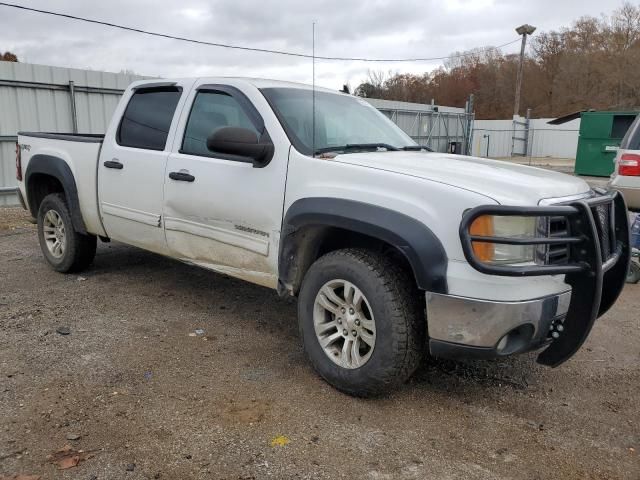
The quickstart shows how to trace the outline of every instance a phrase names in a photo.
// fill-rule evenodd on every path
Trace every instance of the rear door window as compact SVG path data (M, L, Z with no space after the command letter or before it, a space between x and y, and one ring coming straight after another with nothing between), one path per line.
M628 115L615 115L613 118L611 136L611 138L623 138L633 122L635 117Z
M172 120L181 94L180 89L175 87L164 87L160 88L140 89L135 91L128 104L120 124L117 135L117 143L122 146L152 150L164 150Z
M628 129L621 143L620 148L627 150L640 150L640 115L638 115Z

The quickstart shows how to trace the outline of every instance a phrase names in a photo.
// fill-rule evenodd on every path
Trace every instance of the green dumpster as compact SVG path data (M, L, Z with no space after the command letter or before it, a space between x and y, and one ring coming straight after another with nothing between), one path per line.
M599 176L608 176L613 172L614 166L613 162L619 145L626 132L638 113L634 111L628 112L588 111L590 112L582 112L575 166L575 173L580 175Z

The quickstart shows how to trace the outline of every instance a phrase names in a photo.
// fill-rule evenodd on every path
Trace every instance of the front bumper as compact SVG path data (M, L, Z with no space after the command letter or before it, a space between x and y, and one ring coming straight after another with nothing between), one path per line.
M562 275L570 291L548 297L520 302L485 302L481 300L448 296L427 295L427 308L431 353L440 356L495 356L521 352L546 345L538 357L538 362L553 367L560 365L574 355L587 338L596 319L605 313L615 302L624 285L630 259L629 230L626 205L622 196L616 192L597 191L592 197L546 206L531 207L481 206L465 212L460 228L460 235L465 256L471 266L483 274L516 277ZM502 215L561 218L566 220L566 229L557 235L509 238L499 237L480 237L469 233L470 224L481 215ZM514 266L486 264L475 258L472 242L487 242L526 245L564 245L567 257L559 262L546 262L541 265Z
M538 348L550 342L564 330L563 323L567 315L571 298L571 290L559 294L536 299L516 302L501 302L427 292L426 296L429 337L429 348L432 355L440 357L463 357L488 358L520 353Z

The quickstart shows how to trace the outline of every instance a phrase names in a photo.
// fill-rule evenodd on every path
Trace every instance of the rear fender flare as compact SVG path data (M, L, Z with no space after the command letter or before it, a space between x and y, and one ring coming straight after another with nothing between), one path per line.
M87 234L86 227L81 212L76 183L72 172L68 164L62 158L49 155L39 154L35 154L30 160L26 171L25 182L28 204L32 215L36 218L38 213L35 198L35 189L31 181L31 177L35 174L42 174L50 176L57 179L62 186L70 212L74 230L82 234Z

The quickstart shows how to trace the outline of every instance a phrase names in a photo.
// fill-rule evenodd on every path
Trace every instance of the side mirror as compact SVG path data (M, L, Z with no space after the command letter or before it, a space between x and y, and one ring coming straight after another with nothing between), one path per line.
M264 166L271 158L273 151L273 144L269 140L261 142L256 133L249 129L237 127L222 127L213 132L207 139L207 148L213 152L247 157L253 160L254 167Z

